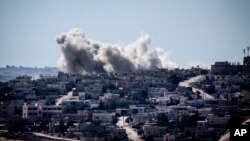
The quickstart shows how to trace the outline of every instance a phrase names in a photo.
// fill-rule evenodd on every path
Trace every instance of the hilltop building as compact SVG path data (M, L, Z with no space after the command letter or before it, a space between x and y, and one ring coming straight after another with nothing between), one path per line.
M215 64L211 66L211 74L216 75L236 75L240 73L242 74L249 75L250 75L250 60L249 51L249 47L247 47L247 52L248 50L247 56L245 56L245 49L243 50L244 52L243 64L242 66L239 62L235 63L231 63L227 61L221 62L215 62Z

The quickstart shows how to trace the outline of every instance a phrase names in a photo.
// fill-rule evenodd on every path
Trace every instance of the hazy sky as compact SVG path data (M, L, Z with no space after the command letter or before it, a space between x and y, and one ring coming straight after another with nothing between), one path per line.
M170 53L170 59L180 67L187 67L191 64L210 65L215 61L235 61L242 62L243 54L243 48L250 45L250 0L244 0L165 0L154 0L150 1L144 0L134 0L118 1L114 0L104 1L91 0L87 1L79 0L44 0L40 1L36 0L0 0L0 66L10 65L37 66L57 66L57 61L60 54L60 50L54 38L62 32L67 32L72 28L78 27L84 30L86 34L86 38L111 43L121 43L125 45L137 39L142 33L146 33L150 34L152 42L150 48L160 47Z

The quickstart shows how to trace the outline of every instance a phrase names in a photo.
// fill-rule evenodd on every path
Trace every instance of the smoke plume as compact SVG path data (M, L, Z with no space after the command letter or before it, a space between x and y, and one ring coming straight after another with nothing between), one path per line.
M102 43L97 41L91 40L87 40L85 37L85 33L80 29L72 29L67 33L63 33L56 38L57 43L61 46L61 56L58 61L59 67L64 70L71 73L89 73L112 72L121 72L139 70L149 70L159 68L172 68L176 67L175 63L169 60L167 51L166 53L162 48L157 48L153 50L148 50L148 46L150 43L150 37L147 33L140 36L135 42L130 44L125 47L119 44L114 44Z

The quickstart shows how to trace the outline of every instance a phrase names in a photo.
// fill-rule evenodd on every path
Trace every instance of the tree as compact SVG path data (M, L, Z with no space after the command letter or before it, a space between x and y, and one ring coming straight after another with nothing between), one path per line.
M66 126L65 128L63 120L60 120L59 125L59 133L63 134L66 130Z
M47 131L48 129L47 124L48 126L48 121L44 121L42 122L41 122L38 128L38 131Z
M8 131L13 132L24 132L25 130L25 125L29 125L31 124L27 119L23 119L19 117L14 117L12 118L8 121L6 125L7 125L7 127Z
M141 95L145 100L148 96L148 89L143 90L141 93Z
M129 123L133 121L133 119L130 115L125 121L127 123Z
M212 94L216 92L215 87L214 85L209 85L211 86L208 86L205 90L207 93Z
M7 87L0 88L0 100L11 100L11 97L9 93L13 90L11 87L5 86Z
M203 68L200 72L200 74L206 75L207 73L208 75L208 71L204 69Z
M118 118L116 117L112 120L112 124L116 124L118 122Z
M146 138L145 137L145 141L154 141L154 137L151 135Z
M56 103L55 98L50 98L46 101L46 105L55 105Z
M67 128L74 125L74 121L70 120L67 122Z
M199 115L197 111L196 111L194 115L190 115L185 113L181 114L179 121L181 126L186 127L193 127L197 125L197 122L199 118Z
M107 85L102 88L102 93L106 93L108 89L111 90L113 90L117 88L114 84L111 83Z
M174 84L178 85L181 80L182 82L182 78L181 78L175 74L174 74L170 76L168 80L168 81L173 83Z
M157 123L155 123L159 126L162 126L168 124L169 120L168 122L168 116L167 116L163 113L159 114L157 116Z

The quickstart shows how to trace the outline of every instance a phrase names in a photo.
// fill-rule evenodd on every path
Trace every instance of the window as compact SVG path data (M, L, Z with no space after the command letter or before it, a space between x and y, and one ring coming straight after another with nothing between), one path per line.
M37 110L37 108L35 107L28 107L28 110Z

